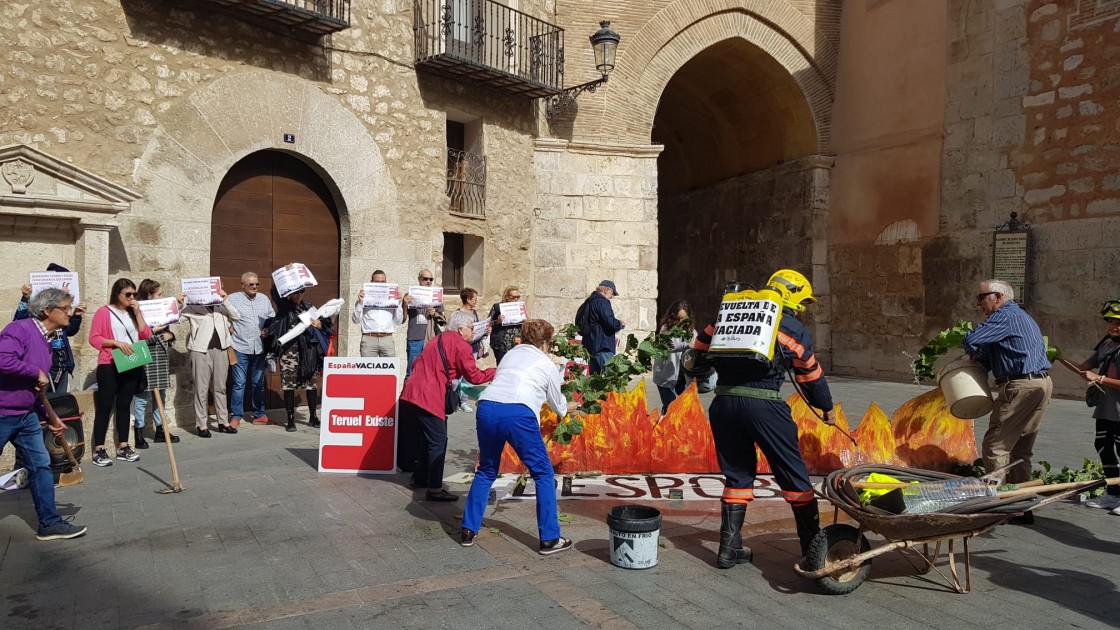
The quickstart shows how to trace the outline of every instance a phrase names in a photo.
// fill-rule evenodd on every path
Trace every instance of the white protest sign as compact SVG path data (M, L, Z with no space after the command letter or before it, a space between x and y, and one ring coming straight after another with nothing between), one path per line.
M435 306L443 305L443 288L430 286L409 286L409 294L412 298L411 307L413 308Z
M499 304L499 312L503 319L502 322L503 325L510 325L523 323L527 317L524 301L517 301L515 302L504 302Z
M151 327L165 326L171 324L179 322L180 318L180 313L177 299L172 297L147 300L142 300L138 302L145 321Z
M185 278L181 280L182 293L186 295L185 301L186 305L213 305L222 303L220 277L202 277L198 278Z
M774 345L780 320L781 307L778 303L768 299L741 299L722 302L716 322L716 328L710 347L710 352L742 352L751 351L759 353L769 358L773 357Z
M77 272L31 272L29 276L29 281L32 287L31 298L43 290L50 288L60 289L70 294L73 298L72 302L74 306L81 303L80 296L78 276Z
M306 265L299 263L293 263L287 266L282 267L272 272L273 283L281 297L286 297L302 288L308 288L318 285L317 281Z
M369 307L395 307L400 305L400 296L399 285L386 283L364 283L363 287L364 295L363 305Z
M489 320L483 320L473 324L473 333L471 343L477 342L480 339L485 335L489 326Z

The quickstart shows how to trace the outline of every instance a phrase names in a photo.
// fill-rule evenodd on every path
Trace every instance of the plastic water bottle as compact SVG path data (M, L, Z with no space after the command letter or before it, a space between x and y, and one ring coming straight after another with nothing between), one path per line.
M912 484L902 490L907 513L924 513L937 512L971 499L995 496L996 490L988 486L982 480L974 478L963 478L940 481Z

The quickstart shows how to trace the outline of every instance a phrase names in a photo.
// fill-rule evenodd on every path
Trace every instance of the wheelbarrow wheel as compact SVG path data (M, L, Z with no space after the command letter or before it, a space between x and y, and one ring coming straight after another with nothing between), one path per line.
M858 529L845 524L835 524L823 528L812 541L806 559L806 570L813 571L836 564L870 550L870 545L866 537L860 534ZM815 582L826 594L839 595L850 593L863 583L870 573L871 563L869 558L858 566L820 578Z

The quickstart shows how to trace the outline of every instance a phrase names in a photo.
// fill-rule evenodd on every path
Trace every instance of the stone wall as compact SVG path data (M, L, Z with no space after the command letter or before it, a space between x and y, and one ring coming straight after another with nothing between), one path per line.
M1119 297L1112 273L1120 259L1111 236L1120 233L1120 182L1113 173L1120 169L1120 91L1116 80L1120 73L1120 5L1089 0L1050 2L1039 0L950 1L951 27L949 49L950 90L946 118L940 237L925 247L924 258L943 261L945 268L924 270L927 295L942 299L926 301L927 330L939 329L958 317L977 318L970 298L978 281L991 274L991 232L1014 212L1031 225L1032 247L1027 308L1054 343L1076 362L1084 358L1104 332L1097 311L1102 301ZM1058 368L1054 373L1059 392L1077 395L1084 389L1079 379Z

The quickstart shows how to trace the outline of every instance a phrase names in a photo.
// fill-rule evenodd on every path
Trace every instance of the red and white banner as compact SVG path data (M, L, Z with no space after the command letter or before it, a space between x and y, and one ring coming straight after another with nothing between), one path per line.
M326 357L324 361L322 410L321 415L323 422L320 430L319 471L334 473L384 473L391 474L396 472L397 410L397 397L400 362L398 358L352 357Z

